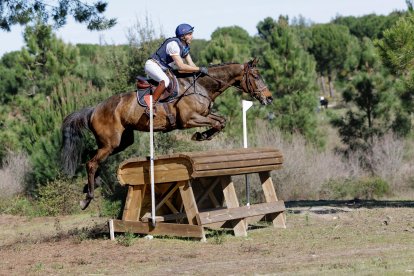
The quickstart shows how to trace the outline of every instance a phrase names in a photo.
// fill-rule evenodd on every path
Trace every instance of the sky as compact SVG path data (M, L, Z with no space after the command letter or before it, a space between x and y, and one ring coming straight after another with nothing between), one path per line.
M127 33L138 23L144 27L147 18L158 34L162 33L166 37L174 36L175 27L181 23L188 23L195 27L194 38L209 40L211 35L218 27L238 26L243 28L252 36L257 33L256 25L268 16L276 19L281 15L286 15L291 19L300 16L315 23L326 23L337 16L360 16L374 13L378 15L386 15L395 10L407 10L405 0L212 0L198 1L144 0L107 0L108 4L105 14L108 18L117 18L118 24L109 30L99 32L87 30L86 26L69 19L66 26L56 31L57 36L67 43L122 44L127 43ZM10 33L0 30L0 56L7 52L21 49L24 45L22 36L23 28L15 25Z

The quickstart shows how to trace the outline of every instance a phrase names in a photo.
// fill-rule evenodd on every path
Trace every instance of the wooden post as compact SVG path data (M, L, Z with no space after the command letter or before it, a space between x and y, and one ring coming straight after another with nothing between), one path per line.
M227 208L235 208L239 207L239 203L237 197L234 186L234 184L232 181L231 176L221 176L220 179ZM243 218L238 220L233 220L233 228L235 236L247 236L246 225L246 224Z
M142 204L145 194L146 185L129 185L128 188L128 192L124 208L123 216L122 220L134 221L138 221L140 216Z
M271 203L269 202L274 202L278 201L277 195L273 185L270 172L266 171L268 172L260 172L259 175L264 193L266 202ZM273 226L279 228L286 228L285 219L285 218L282 213L278 213L276 214L268 215L270 216L273 223Z
M177 184L179 187L180 192L182 200L185 210L187 216L188 222L191 225L199 225L201 228L201 234L202 236L201 241L205 242L206 240L204 229L201 224L198 220L198 209L190 181L178 181Z

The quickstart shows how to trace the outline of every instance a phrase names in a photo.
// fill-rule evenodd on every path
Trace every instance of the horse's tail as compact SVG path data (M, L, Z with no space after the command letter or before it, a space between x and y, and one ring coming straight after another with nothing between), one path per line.
M63 171L70 176L74 175L78 165L81 160L81 156L83 149L83 136L84 130L89 130L89 122L94 108L88 107L81 110L73 112L66 117L63 121L61 129L62 135L61 162Z

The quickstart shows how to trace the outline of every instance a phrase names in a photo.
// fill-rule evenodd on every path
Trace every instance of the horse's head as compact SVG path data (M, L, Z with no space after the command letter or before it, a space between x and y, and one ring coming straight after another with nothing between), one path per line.
M244 64L243 77L240 83L240 87L242 88L244 92L249 93L253 97L257 99L262 105L266 105L272 103L273 99L272 95L268 88L265 84L261 76L257 67L258 59L254 57L254 59Z

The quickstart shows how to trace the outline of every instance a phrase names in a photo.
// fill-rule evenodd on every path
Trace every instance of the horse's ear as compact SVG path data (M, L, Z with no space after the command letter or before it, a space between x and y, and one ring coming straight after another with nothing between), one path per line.
M256 56L254 59L249 62L249 65L252 67L256 67L257 64L259 60Z

